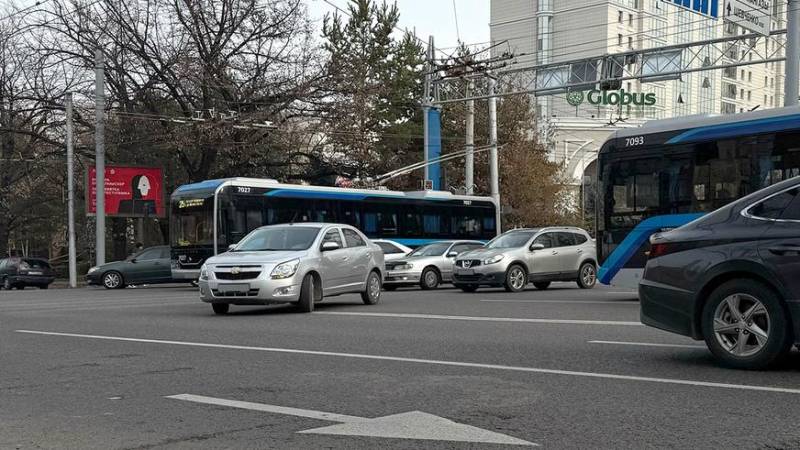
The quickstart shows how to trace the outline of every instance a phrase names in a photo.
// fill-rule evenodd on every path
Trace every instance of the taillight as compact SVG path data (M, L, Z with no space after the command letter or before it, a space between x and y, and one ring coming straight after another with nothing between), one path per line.
M668 245L664 243L656 243L651 245L651 247L648 253L648 256L650 259L666 255L668 252Z

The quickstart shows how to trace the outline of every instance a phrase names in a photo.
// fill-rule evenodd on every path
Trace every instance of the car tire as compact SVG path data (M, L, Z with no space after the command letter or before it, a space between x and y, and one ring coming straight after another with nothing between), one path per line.
M372 305L376 304L380 301L381 291L381 279L379 273L375 271L371 271L366 281L365 291L361 292L362 301L368 305Z
M308 273L304 278L301 286L300 297L297 305L300 311L306 313L310 313L314 311L314 276Z
M441 277L436 269L429 267L424 269L421 275L420 281L420 285L423 290L436 290L441 282Z
M230 304L226 303L212 303L212 308L215 314L218 315L225 315L229 312L230 306Z
M395 291L397 288L397 286L393 285L384 285L383 288L384 290L389 291Z
M550 286L551 282L547 281L548 282L534 282L533 284L537 289L542 290L546 290Z
M788 353L792 344L790 325L787 314L779 297L772 289L760 282L748 279L737 279L725 283L718 287L710 294L702 312L701 323L704 339L710 351L726 366L738 369L763 369L775 363Z
M524 268L518 264L514 264L507 268L504 286L507 292L519 292L523 291L528 283L527 274Z
M469 284L463 285L465 284L458 285L458 287L464 292L469 293L473 293L477 291L479 287L478 285Z
M114 271L110 271L103 274L101 281L102 285L107 289L120 289L125 287L124 279L121 273Z
M591 262L585 262L579 267L578 278L576 281L578 285L581 289L592 289L596 285L597 279L597 272L595 264Z
M7 277L3 279L3 289L7 290L11 290L15 287L14 286Z

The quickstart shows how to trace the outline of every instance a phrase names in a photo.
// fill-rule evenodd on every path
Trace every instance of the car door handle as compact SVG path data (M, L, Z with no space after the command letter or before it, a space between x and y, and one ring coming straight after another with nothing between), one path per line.
M583 252L583 251L582 249L578 249L576 252L579 254Z
M346 256L342 257L343 262L344 261L346 261L350 258Z
M770 252L776 255L796 254L800 255L800 246L796 245L779 245L777 246L769 247Z
M552 255L556 255L560 252L556 251L552 251L551 255L552 253Z

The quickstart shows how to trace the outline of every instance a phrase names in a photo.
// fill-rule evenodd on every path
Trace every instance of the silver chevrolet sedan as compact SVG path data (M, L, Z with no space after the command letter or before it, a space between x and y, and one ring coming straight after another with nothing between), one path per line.
M456 257L464 252L481 248L483 243L476 241L440 241L419 247L400 260L386 262L386 274L384 286L385 290L393 290L400 286L407 285L417 285L426 290L436 289L443 282L450 282L452 278L453 266Z
M299 223L267 226L256 229L225 253L209 258L201 269L199 283L201 300L211 304L216 314L227 314L230 305L260 305L278 303L294 303L304 312L312 312L315 304L325 297L349 293L360 293L364 304L376 304L380 299L384 262L381 248L370 242L360 231L348 225L316 223Z

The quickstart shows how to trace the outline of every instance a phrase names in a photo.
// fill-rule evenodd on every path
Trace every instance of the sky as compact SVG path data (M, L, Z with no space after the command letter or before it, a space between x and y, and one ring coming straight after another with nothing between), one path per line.
M489 42L489 22L490 16L488 0L396 0L400 13L399 27L415 30L417 36L427 41L429 35L433 35L435 40L435 47L446 52L459 44L459 34L462 42L469 44ZM335 8L323 0L306 0L311 17L318 20L321 29L321 21L325 13L334 12ZM326 0L345 10L349 0ZM457 28L454 11L454 2L459 23ZM390 4L393 0L387 0Z

